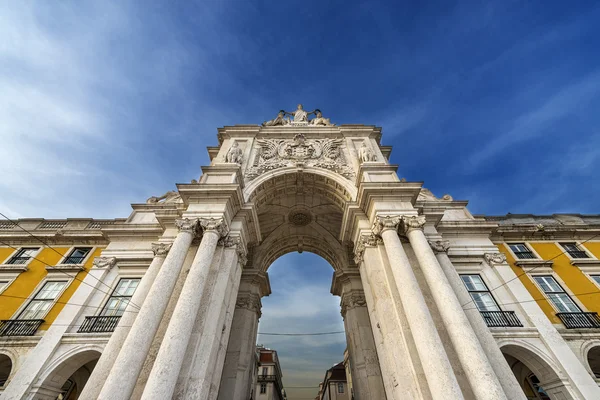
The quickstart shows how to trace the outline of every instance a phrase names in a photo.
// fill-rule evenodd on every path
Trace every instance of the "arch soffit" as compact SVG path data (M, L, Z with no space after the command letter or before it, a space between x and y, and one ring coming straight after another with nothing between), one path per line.
M54 373L59 371L77 358L81 357L83 361L76 363L79 365L73 369L66 378L66 379L79 368L84 365L93 360L100 357L103 349L103 346L93 345L84 345L68 350L47 365L39 376L38 382L42 385L49 383Z
M347 179L331 171L314 167L302 167L302 174L317 176L323 187L327 189L330 194L345 202L351 202L356 200L358 190L355 184ZM244 188L244 200L253 202L262 197L271 190L277 187L277 181L284 183L283 177L297 174L300 170L295 167L284 167L259 176ZM273 185L268 184L274 179Z
M562 377L560 370L552 359L545 351L530 343L520 340L508 339L497 342L501 351L517 359L527 366L541 381L545 381L557 379L561 379Z

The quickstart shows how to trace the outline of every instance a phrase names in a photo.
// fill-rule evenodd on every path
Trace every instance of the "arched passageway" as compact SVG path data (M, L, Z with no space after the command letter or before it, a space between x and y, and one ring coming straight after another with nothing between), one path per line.
M4 387L5 386L10 376L12 369L12 361L9 356L8 356L4 354L0 354L0 388Z
M79 397L97 362L100 356L100 352L93 350L85 350L69 357L63 361L57 366L46 376L37 393L35 399L62 400L77 400Z
M597 380L600 380L600 346L596 346L589 350L587 354L587 360L590 368L594 376Z
M562 382L561 379L549 363L540 356L529 349L518 345L511 344L501 347L502 352L512 371L528 399L539 400L569 399L573 398Z

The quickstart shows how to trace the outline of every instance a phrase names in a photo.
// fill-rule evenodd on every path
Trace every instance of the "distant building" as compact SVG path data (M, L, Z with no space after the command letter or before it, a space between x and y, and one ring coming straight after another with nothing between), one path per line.
M255 379L253 400L288 400L283 386L281 369L276 351L259 345L256 348L257 362Z
M328 370L327 370L323 381L320 385L319 392L319 396L315 399L324 400L351 400L352 398L348 385L346 373L346 369L344 362L340 362Z
M350 400L354 398L354 394L352 380L352 373L351 375L352 368L350 356L350 355L347 347L344 352L344 364L346 375L347 380L348 392L350 396Z

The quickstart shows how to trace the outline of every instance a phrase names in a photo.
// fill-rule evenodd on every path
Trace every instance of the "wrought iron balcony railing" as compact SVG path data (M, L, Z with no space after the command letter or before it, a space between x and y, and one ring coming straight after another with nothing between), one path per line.
M531 252L527 251L523 252L514 252L515 256L520 260L527 259L534 259L538 258Z
M117 325L121 317L119 316L86 316L83 324L79 327L78 333L94 333L113 332Z
M32 258L28 256L16 256L11 258L5 263L7 264L11 264L18 265L25 264Z
M568 254L573 258L578 259L585 258L589 258L588 254L584 251L578 250L567 250Z
M71 256L67 258L60 264L82 264L86 257L84 256Z
M558 313L556 314L561 320L565 327L569 329L584 328L600 328L600 318L596 312L570 312L566 313Z
M44 321L43 319L17 320L4 320L0 321L0 336L30 336L34 335L37 330Z
M521 327L523 326L520 321L516 315L514 311L480 311L481 314L488 327Z

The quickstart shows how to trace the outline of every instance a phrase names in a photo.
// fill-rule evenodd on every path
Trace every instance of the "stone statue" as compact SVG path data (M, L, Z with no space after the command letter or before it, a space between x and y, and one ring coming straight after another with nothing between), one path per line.
M371 148L367 145L365 141L363 141L362 145L359 150L359 158L361 162L361 163L366 162L371 162L376 161L376 158L374 153Z
M293 120L294 123L308 123L308 116L315 113L316 110L311 112L308 112L304 110L302 104L298 104L297 108L298 109L293 112L285 112L286 115L291 115L294 117Z
M181 199L181 197L178 192L174 191L169 191L162 195L157 197L155 196L150 197L146 202L148 204L154 204L158 203L162 201L162 203L171 203Z
M227 153L225 159L226 157L226 162L231 163L235 163L241 165L243 160L243 152L239 147L238 143L235 140Z
M290 123L289 117L285 119L285 114L287 113L283 110L280 110L277 117L275 119L263 122L261 126L280 126L289 125Z
M316 115L314 119L310 121L310 124L315 126L319 125L324 126L334 126L336 125L331 123L329 118L324 118L322 115L321 111L319 109L315 109Z

